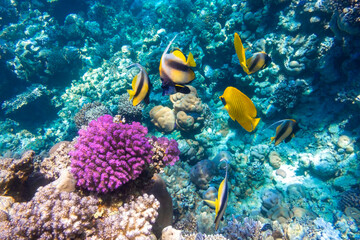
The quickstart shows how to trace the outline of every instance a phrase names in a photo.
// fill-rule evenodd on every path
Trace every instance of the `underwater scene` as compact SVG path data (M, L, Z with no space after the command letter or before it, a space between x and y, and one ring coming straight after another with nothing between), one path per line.
M175 240L301 240L360 239L360 1L355 0L49 0L0 0L0 239L62 239Z

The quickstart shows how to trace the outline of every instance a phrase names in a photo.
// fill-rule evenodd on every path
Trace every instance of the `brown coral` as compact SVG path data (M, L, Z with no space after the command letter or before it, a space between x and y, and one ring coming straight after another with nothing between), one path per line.
M21 159L6 158L0 159L0 195L6 194L10 191L14 192L18 192L19 189L33 171L34 167L33 162L35 155L35 151L27 151L22 155Z
M68 154L73 148L74 143L72 142L67 141L63 141L58 143L52 147L49 153L50 153L50 157L44 159L41 164L40 168L40 172L48 179L52 180L57 179L60 175L62 171L69 167L71 162L70 157Z
M165 132L170 132L174 130L175 126L175 115L173 111L170 108L161 106L162 105L158 105L151 109L150 114L151 121L156 127Z
M179 111L176 116L176 123L178 127L182 130L187 131L191 131L193 128L195 121L193 117L188 115L183 111Z

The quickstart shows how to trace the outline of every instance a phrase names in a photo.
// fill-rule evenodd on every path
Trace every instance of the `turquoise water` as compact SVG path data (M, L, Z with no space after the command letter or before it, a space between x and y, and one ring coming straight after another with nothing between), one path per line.
M0 5L0 155L0 202L0 239L149 239L160 238L162 229L170 224L174 228L163 232L163 239L170 239L169 232L190 239L360 239L359 141L360 127L360 7L357 1L324 0L312 1L280 0L219 1L185 0L154 1L136 0L105 1L59 0L19 1L1 0ZM180 159L173 165L165 167L157 162L145 166L140 176L129 172L131 180L104 194L81 187L79 174L74 172L74 157L70 154L81 135L79 131L104 114L118 118L118 124L139 122L148 129L147 138L154 136L177 140ZM134 107L127 91L132 88L133 78L140 72L138 67L127 68L134 63L143 65L151 85L148 105L143 101ZM216 210L204 201L219 198L218 188L225 176L225 161L228 165L228 198L223 220L215 232ZM261 69L251 74L245 73L252 63L241 65L234 44L234 33L239 33L247 60L260 52L272 59L266 64L256 60ZM136 199L153 212L148 219L137 215L127 223L121 212L133 211ZM192 80L173 82L180 75L164 56L174 57L177 48L185 55L185 61L177 57L177 66ZM155 171L162 182L163 195L147 191ZM278 121L292 118L300 129L292 135L291 128ZM59 217L50 206L66 209L80 205L82 210L67 210ZM153 194L160 203L160 208L150 196L137 199L143 193ZM59 188L59 178L76 187ZM289 136L286 141L271 142L271 137ZM227 87L233 87L242 93L224 94ZM164 72L159 71L161 58L163 71L173 80L166 84ZM144 232L133 221L149 225ZM171 95L162 95L167 86L173 91ZM192 53L196 66L186 61ZM167 153L153 152L161 160ZM166 56L164 50L176 35ZM105 170L110 179L112 171Z

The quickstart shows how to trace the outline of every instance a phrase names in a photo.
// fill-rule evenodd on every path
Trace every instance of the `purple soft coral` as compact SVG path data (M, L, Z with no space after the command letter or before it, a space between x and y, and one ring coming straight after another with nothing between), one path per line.
M72 157L71 164L72 172L77 180L77 185L88 190L105 193L113 190L130 180L138 177L147 164L151 163L153 154L152 147L145 136L148 133L147 128L136 122L130 124L114 123L111 115L105 115L91 122L86 130L80 130L78 140L75 146L75 151L69 152Z

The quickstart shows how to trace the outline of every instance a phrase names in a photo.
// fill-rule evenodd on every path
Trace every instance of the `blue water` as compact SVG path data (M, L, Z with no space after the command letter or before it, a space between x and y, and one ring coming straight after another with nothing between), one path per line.
M217 190L225 175L221 154L225 154L229 164L229 195L224 218L217 232L228 239L256 239L256 234L244 227L249 219L260 222L247 224L264 236L287 233L289 239L360 239L359 149L360 119L360 28L359 21L360 5L355 1L340 1L320 0L316 1L280 0L217 1L189 0L147 1L137 0L105 1L61 0L19 1L1 0L0 5L0 152L4 163L6 158L19 159L27 150L34 150L34 167L23 179L8 165L0 163L2 195L11 196L18 202L29 202L39 186L58 178L49 178L39 166L50 154L51 147L62 141L76 141L79 129L84 128L92 121L105 114L118 115L126 122L137 121L148 128L148 136L166 137L179 142L180 160L175 165L166 167L160 174L172 199L171 225L185 234L199 233L196 239L207 239L202 234L215 234L215 211L202 200L219 196ZM190 94L162 95L159 65L164 50L174 36L178 35L168 51L180 49L187 58L191 51L196 63L194 80L188 83L192 89ZM219 98L230 85L239 90L251 100L256 109L255 117L262 119L250 133L232 119ZM133 63L139 63L146 69L151 83L150 103L133 107L126 90L131 89L132 78L139 73L137 68L126 69ZM268 67L248 75L239 62L234 45L234 33L239 33L248 59L256 52L265 52L272 60ZM287 140L276 145L269 140L277 134L277 125L268 127L281 119L294 119L301 129ZM8 217L2 223L15 221L8 208L0 210ZM155 116L151 110L161 105L163 111ZM0 232L0 238L11 239L5 232ZM30 192L25 190L29 184L35 186ZM130 198L134 193L125 192L124 196ZM93 236L84 234L79 235L81 239ZM158 238L163 227L155 231ZM248 105L242 98L235 101ZM41 235L32 235L36 239ZM77 188L76 193L83 192Z

